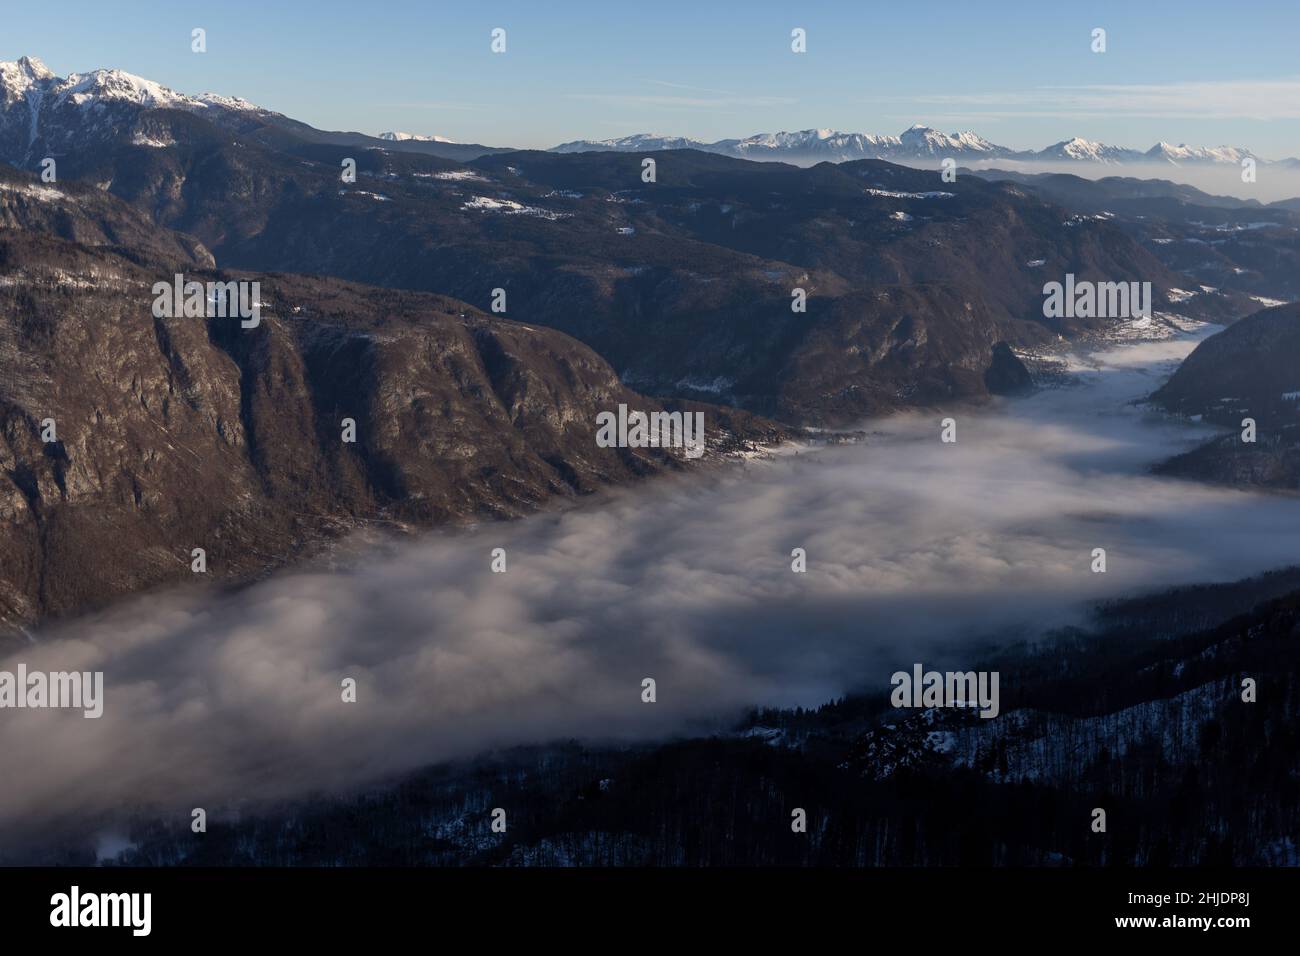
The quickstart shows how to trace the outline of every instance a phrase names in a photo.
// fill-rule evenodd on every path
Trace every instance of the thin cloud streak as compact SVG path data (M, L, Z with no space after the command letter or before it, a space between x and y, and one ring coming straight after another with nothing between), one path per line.
M669 88L685 90L697 92L707 93L730 97L741 95L735 91L714 89L667 81L652 79L647 81L652 84Z
M432 102L406 102L392 104L394 108L435 110L442 110L466 112L477 112L483 108L479 106L460 103Z
M660 109L693 110L723 110L747 107L769 107L789 105L799 102L795 98L779 96L756 96L692 97L643 94L621 94L569 93L566 97L576 100L625 107L639 106Z
M1175 119L1246 119L1264 121L1300 119L1300 77L1286 77L1273 80L1208 81L1159 84L1106 84L1075 86L1042 86L1026 91L921 94L898 100L923 105L985 107L955 114L970 117L1050 117L1111 118L1116 116Z

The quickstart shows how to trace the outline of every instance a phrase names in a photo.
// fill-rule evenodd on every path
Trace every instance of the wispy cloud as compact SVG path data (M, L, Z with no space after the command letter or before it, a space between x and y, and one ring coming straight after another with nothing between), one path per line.
M904 102L945 107L951 117L962 119L996 119L1062 116L1111 119L1117 117L1214 120L1243 119L1263 121L1300 119L1300 76L1274 79L1146 84L1108 84L1073 86L1043 86L1021 91L925 94L902 98Z
M441 110L471 112L479 110L479 106L461 103L455 103L432 101L424 102L401 102L390 105L397 108L433 110Z
M732 97L740 95L736 91L722 90L696 86L655 79L645 81L654 85L675 89L686 90L694 92L707 93L721 96Z
M704 95L677 95L650 93L598 93L578 92L567 94L569 99L611 105L625 108L638 107L662 110L707 110L714 111L756 107L765 108L790 105L798 102L797 98L786 96L764 95L746 95L728 91L710 90L655 80L650 80L651 85L682 90L687 93L708 94Z

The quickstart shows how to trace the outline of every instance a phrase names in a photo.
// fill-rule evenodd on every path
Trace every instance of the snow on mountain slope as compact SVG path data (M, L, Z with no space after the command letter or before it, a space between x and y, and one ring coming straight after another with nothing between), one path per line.
M24 57L12 62L0 62L0 160L24 164L38 147L44 156L87 145L87 139L126 131L151 146L167 139L133 129L140 110L173 109L202 115L232 129L243 130L261 117L285 119L246 100L216 93L189 95L120 69L102 69L59 77L36 58ZM712 142L661 134L638 134L603 140L576 140L553 147L552 152L694 149L741 158L811 163L874 159L902 162L948 158L964 161L996 159L1098 163L1237 164L1248 157L1264 162L1248 149L1232 146L1206 147L1160 142L1146 152L1073 137L1038 151L1018 150L996 144L971 131L948 133L917 123L897 136L846 132L825 128L763 133ZM389 130L377 138L385 141L458 145L443 136Z
M918 156L926 155L939 156L978 154L1003 154L1011 151L995 145L970 131L948 134L917 123L899 136L901 147L910 154Z
M1246 158L1258 158L1250 150L1230 146L1208 147L1198 147L1185 144L1176 145L1161 141L1144 155L1150 160L1171 163L1177 165L1187 163L1219 163L1236 165Z
M262 109L254 104L240 98L208 93L197 95L182 94L158 83L120 69L98 69L85 74L73 73L64 78L58 77L37 58L23 57L15 62L0 62L0 100L9 105L20 98L30 99L33 92L38 90L46 104L53 106L69 102L82 108L115 101L156 108L174 108L198 110L221 109L244 111Z
M633 151L690 148L742 158L783 160L788 159L836 162L868 158L901 159L933 156L976 157L1010 155L1013 151L998 146L971 132L948 134L918 125L898 136L843 132L827 128L761 133L742 138L725 139L710 143L692 139L655 134L638 134L609 140L579 140L552 147L552 152L607 151Z
M615 139L570 141L552 148L551 152L608 151L640 151L690 148L747 159L838 162L861 159L881 159L895 161L947 158L962 160L1011 159L1026 162L1075 162L1114 165L1135 163L1212 163L1239 164L1243 157L1260 158L1245 148L1226 146L1213 148L1159 143L1148 151L1110 145L1076 136L1037 151L1018 150L998 145L971 131L947 133L918 123L897 136L863 133L851 133L824 128L764 133L709 142L660 134L636 134Z
M795 132L785 132L758 134L739 140L725 140L721 142L733 143L740 148L798 149L822 145L840 148L862 145L887 147L899 145L899 137L847 133L826 129L814 129Z
M563 153L599 151L650 151L670 149L696 149L717 152L710 144L683 137L674 137L648 133L603 140L577 140L555 146L549 151Z
M183 94L158 83L120 69L101 69L59 77L36 58L24 57L14 62L0 62L0 160L21 164L35 154L53 155L87 146L90 142L126 133L143 145L156 146L167 142L137 128L142 110L173 109L202 115L234 127L252 116L278 116L240 98L211 93L196 95Z
M422 142L451 143L455 141L436 135L427 135L417 134L401 131L387 131L379 134L378 138L395 142L403 142L407 141Z
M1120 147L1116 147L1078 137L1074 137L1048 147L1038 153L1038 158L1045 160L1061 160L1091 162L1105 164L1115 164L1142 160L1143 154L1139 151Z
M23 97L32 87L39 87L42 82L54 78L54 74L38 59L24 56L15 62L0 62L0 97L6 103Z

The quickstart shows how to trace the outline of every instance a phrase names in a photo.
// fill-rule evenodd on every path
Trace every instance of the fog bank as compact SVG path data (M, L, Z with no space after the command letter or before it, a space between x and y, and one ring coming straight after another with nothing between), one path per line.
M1146 467L1203 439L1209 432L1146 414L1128 402L1149 393L1195 343L1189 338L1075 356L1078 383L978 412L959 410L872 422L865 445L801 450L704 478L657 481L603 496L566 512L399 542L357 542L361 556L336 568L288 571L234 594L187 590L148 596L36 636L39 642L0 662L0 670L104 670L104 717L87 720L78 712L0 710L0 747L8 773L0 789L0 848L65 816L145 806L176 814L335 787L490 748L566 737L637 740L730 719L748 704L817 704L850 689L887 686L890 672L914 662L963 664L977 641L1010 629L1040 630L1078 619L1088 601L1177 584L1234 579L1296 562L1300 502L1152 477ZM941 444L939 419L956 417L958 443ZM491 549L506 548L508 572L491 573ZM1089 570L1095 547L1108 550L1107 574ZM806 549L808 573L792 574L790 553ZM357 703L342 703L340 681L357 680ZM657 680L658 702L640 701L644 677Z

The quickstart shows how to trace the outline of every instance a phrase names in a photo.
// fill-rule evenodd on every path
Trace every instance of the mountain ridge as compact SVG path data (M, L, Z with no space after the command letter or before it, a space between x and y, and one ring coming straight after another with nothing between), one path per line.
M405 530L521 516L555 500L572 499L652 475L698 470L798 434L742 411L709 404L646 398L624 384L604 359L569 335L486 313L444 295L372 287L325 277L218 269L202 244L150 224L137 210L89 185L44 186L0 168L0 527L0 645L8 627L78 613L153 586L201 580L245 581L319 549L351 529L380 526ZM598 415L622 404L646 412L700 411L705 415L706 455L693 461L677 448L602 448L593 440ZM151 310L153 283L178 272L191 281L257 281L262 316L254 330L224 318L158 317ZM195 577L189 564L191 547L205 548L208 573Z
M1170 166L1239 164L1244 158L1296 167L1300 159L1266 160L1247 148L1230 145L1208 146L1160 141L1147 150L1105 144L1075 136L1036 150L1005 147L969 130L949 133L918 123L897 135L841 131L825 128L760 133L708 142L680 136L644 133L604 140L580 139L551 146L550 152L619 151L692 148L741 158L841 162L857 159L914 160L940 158L971 159L1007 159L1025 162L1063 161L1107 165L1158 163ZM237 97L211 93L190 95L121 69L97 69L60 78L36 57L24 56L15 61L0 62L0 118L19 99L30 109L27 116L34 146L43 109L72 103L77 106L110 103L185 110L204 114L227 125L246 127L253 120L269 125L299 124L282 114ZM446 137L389 130L378 134L315 130L322 142L401 149L461 160L512 149L457 142Z
M1159 163L1170 165L1238 164L1245 157L1268 163L1249 149L1233 146L1204 147L1160 142L1145 151L1073 137L1037 150L1019 150L993 143L971 130L948 133L917 123L898 135L842 132L830 129L811 129L758 134L709 142L659 134L636 134L608 140L575 140L552 147L551 152L618 151L691 148L749 159L766 158L787 160L800 158L839 162L856 159L913 160L937 158L971 159L1009 159L1024 162L1064 161L1108 165ZM1295 161L1286 159L1277 161L1288 165Z
M177 110L206 118L221 128L266 139L287 132L313 142L415 152L461 161L502 150L477 144L455 143L440 137L395 136L391 139L354 132L321 130L241 98L213 93L190 95L121 69L97 69L60 78L37 58L25 56L16 61L0 61L0 141L23 142L22 154L0 154L0 159L20 166L42 156L60 157L84 141L88 129L100 128L106 134L125 125L146 123L149 110ZM168 145L145 134L140 145Z

